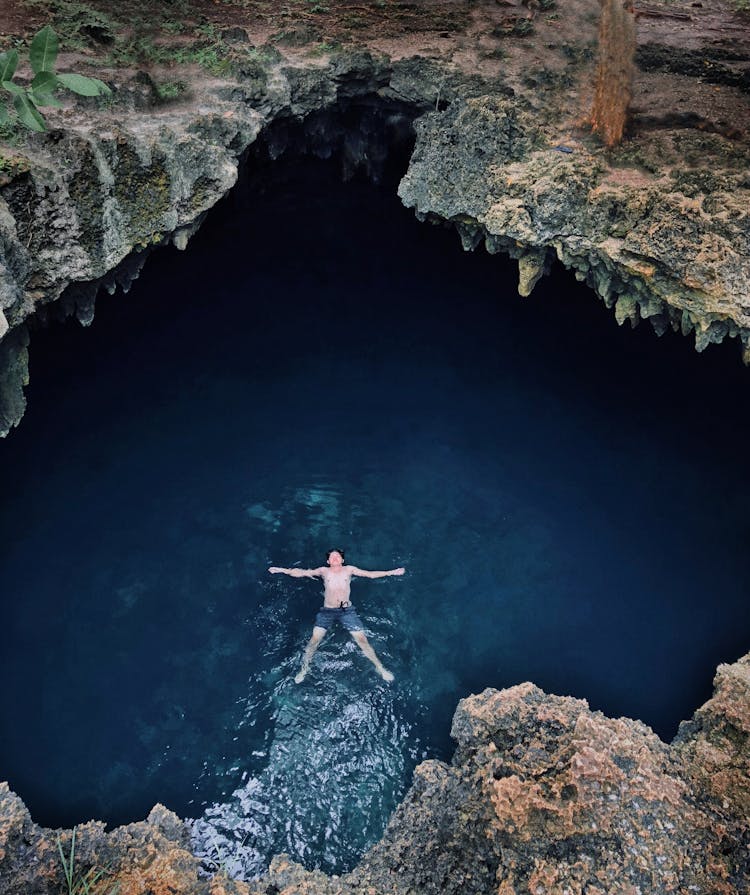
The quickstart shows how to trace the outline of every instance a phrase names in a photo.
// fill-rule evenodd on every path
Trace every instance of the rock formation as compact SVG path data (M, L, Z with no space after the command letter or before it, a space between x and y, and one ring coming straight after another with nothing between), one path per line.
M670 747L640 721L607 718L581 700L547 695L529 682L501 691L489 689L460 701L451 727L457 746L451 765L430 759L417 767L410 790L392 818L381 840L350 874L338 877L304 869L281 855L274 859L266 877L256 882L233 881L219 871L211 879L199 874L199 860L191 854L188 829L176 815L157 804L146 819L105 833L102 821L78 826L76 850L80 869L107 868L107 887L119 882L119 895L204 895L304 893L311 895L382 895L459 893L617 895L660 893L727 895L748 891L750 876L750 654L733 664L718 667L713 697L684 724ZM54 831L34 825L21 799L1 784L0 793L0 890L6 895L59 893L62 870ZM60 832L64 853L69 854L71 831Z
M422 31L403 35L378 5L357 24L359 51L314 43L316 29L284 30L278 46L243 44L231 77L213 77L185 70L189 100L163 103L150 73L114 70L107 77L114 90L111 106L95 108L96 100L50 113L51 130L8 152L0 169L0 431L7 432L23 414L27 361L27 324L74 312L84 324L92 320L95 292L129 286L152 247L171 241L183 248L208 211L235 183L243 154L261 134L276 129L274 152L283 151L283 132L293 122L304 122L312 151L329 153L337 146L357 164L369 164L393 117L417 120L417 145L398 194L420 217L454 223L466 247L509 252L519 260L519 291L526 296L555 259L574 270L614 310L618 322L648 319L659 334L668 327L694 333L698 350L729 336L739 337L750 360L750 199L747 98L750 39L724 6L708 21L691 6L642 9L632 131L620 148L608 152L583 124L592 94L598 4L582 0L561 12L549 1L512 15L490 0L479 3L410 5L427 20ZM381 109L380 128L361 128L345 115L336 135L325 125L326 112L348 110L359 104ZM246 30L236 27L225 32L231 42Z
M87 100L49 113L51 130L3 151L0 163L0 432L5 433L22 419L30 327L74 312L84 325L92 319L97 291L129 287L154 247L170 242L183 249L211 207L234 185L246 152L260 140L273 158L292 148L341 156L346 172L361 166L375 176L392 140L417 140L398 194L422 219L454 225L465 247L507 252L519 260L519 293L526 296L555 260L574 270L624 323L648 319L659 334L669 327L694 334L698 351L728 336L738 337L750 361L750 154L748 150L750 38L737 12L722 0L641 7L632 119L623 145L609 152L583 123L591 100L598 8L597 0L575 0L556 9L552 0L420 3L371 5L367 13L321 9L293 22L265 18L262 28L240 4L225 39L242 43L232 73L219 77L184 68L185 98L161 101L152 72L96 68L115 90L111 106ZM145 821L106 831L94 820L77 828L78 865L106 869L105 881L119 884L119 895L331 893L519 893L728 895L750 887L750 657L718 670L715 694L667 746L639 721L608 719L579 700L545 695L531 683L470 697L459 704L452 729L458 745L452 764L425 761L381 840L351 873L339 878L309 871L279 856L259 883L203 876L181 819L158 804ZM19 797L0 784L0 895L59 893L63 880L55 832L36 826ZM62 831L63 850L70 848L71 831Z

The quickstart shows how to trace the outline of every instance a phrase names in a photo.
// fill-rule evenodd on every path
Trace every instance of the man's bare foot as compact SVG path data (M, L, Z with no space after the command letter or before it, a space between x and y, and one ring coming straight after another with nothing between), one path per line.
M389 683L394 681L394 674L382 666L377 667L377 671L384 681Z
M307 668L302 668L295 677L294 680L296 684L300 684L305 678L308 670Z

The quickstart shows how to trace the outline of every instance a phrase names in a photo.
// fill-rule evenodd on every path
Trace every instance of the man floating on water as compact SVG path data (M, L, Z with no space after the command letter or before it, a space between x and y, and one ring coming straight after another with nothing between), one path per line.
M296 683L301 683L307 674L313 656L329 628L337 621L346 628L367 658L374 664L378 673L387 682L394 681L394 675L384 667L365 635L361 621L350 601L350 586L352 577L378 578L404 574L404 567L386 571L366 571L351 565L344 565L344 551L339 549L331 549L327 555L328 566L314 569L305 569L270 567L268 571L272 574L282 573L294 577L322 577L324 582L324 604L317 614L311 638L304 652L301 668L295 678Z

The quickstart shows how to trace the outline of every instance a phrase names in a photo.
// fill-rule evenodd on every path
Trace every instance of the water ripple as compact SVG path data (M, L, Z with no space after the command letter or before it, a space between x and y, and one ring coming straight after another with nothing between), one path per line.
M411 725L401 717L399 692L377 680L370 669L362 668L357 646L350 642L320 649L306 683L298 687L290 679L299 657L284 662L275 670L285 675L272 687L270 698L273 733L268 746L266 767L237 787L226 801L213 803L191 825L194 852L204 858L204 869L209 872L220 868L246 880L263 874L273 853L285 852L306 864L314 854L318 865L333 873L346 870L382 835L383 823L401 794L410 756L404 744L410 737ZM258 711L258 703L248 699L247 713Z

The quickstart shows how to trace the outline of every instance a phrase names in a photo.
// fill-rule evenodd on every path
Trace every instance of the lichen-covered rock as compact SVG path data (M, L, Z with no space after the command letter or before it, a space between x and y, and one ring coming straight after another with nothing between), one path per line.
M715 679L713 697L698 710L691 721L682 723L673 747L679 752L694 789L719 802L735 815L750 818L750 655L733 664L719 666Z
M189 835L181 820L158 803L150 813L146 821L119 827L107 835L103 821L91 821L77 827L73 864L76 878L85 877L90 870L103 871L102 881L110 888L117 883L120 895L175 895L203 895L210 891L206 880L198 880L198 862L189 849ZM71 856L72 831L53 831L34 825L22 800L9 790L7 783L0 783L0 891L5 895L44 895L62 892L65 879L60 849L68 862ZM227 889L227 893L244 893L248 890L240 882L237 887Z
M19 326L5 334L0 344L0 432L7 432L21 417L25 409L25 399L22 388L28 383L28 348L29 340L28 331L25 326Z
M659 334L668 326L685 333L694 331L698 351L728 336L740 337L746 349L750 344L750 190L746 174L750 152L736 145L733 166L715 175L703 171L699 182L686 170L650 173L614 156L606 160L597 148L578 139L560 147L547 136L548 118L527 102L488 94L455 102L448 110L423 116L417 123L417 142L408 171L399 188L399 196L423 218L432 217L456 222L467 249L485 240L490 252L514 243L521 253L519 291L526 296L533 287L526 258L550 251L614 309L618 323L649 318ZM681 148L704 146L711 156L729 150L732 142L716 135L680 135ZM468 225L475 229L474 245L467 245L463 235Z

